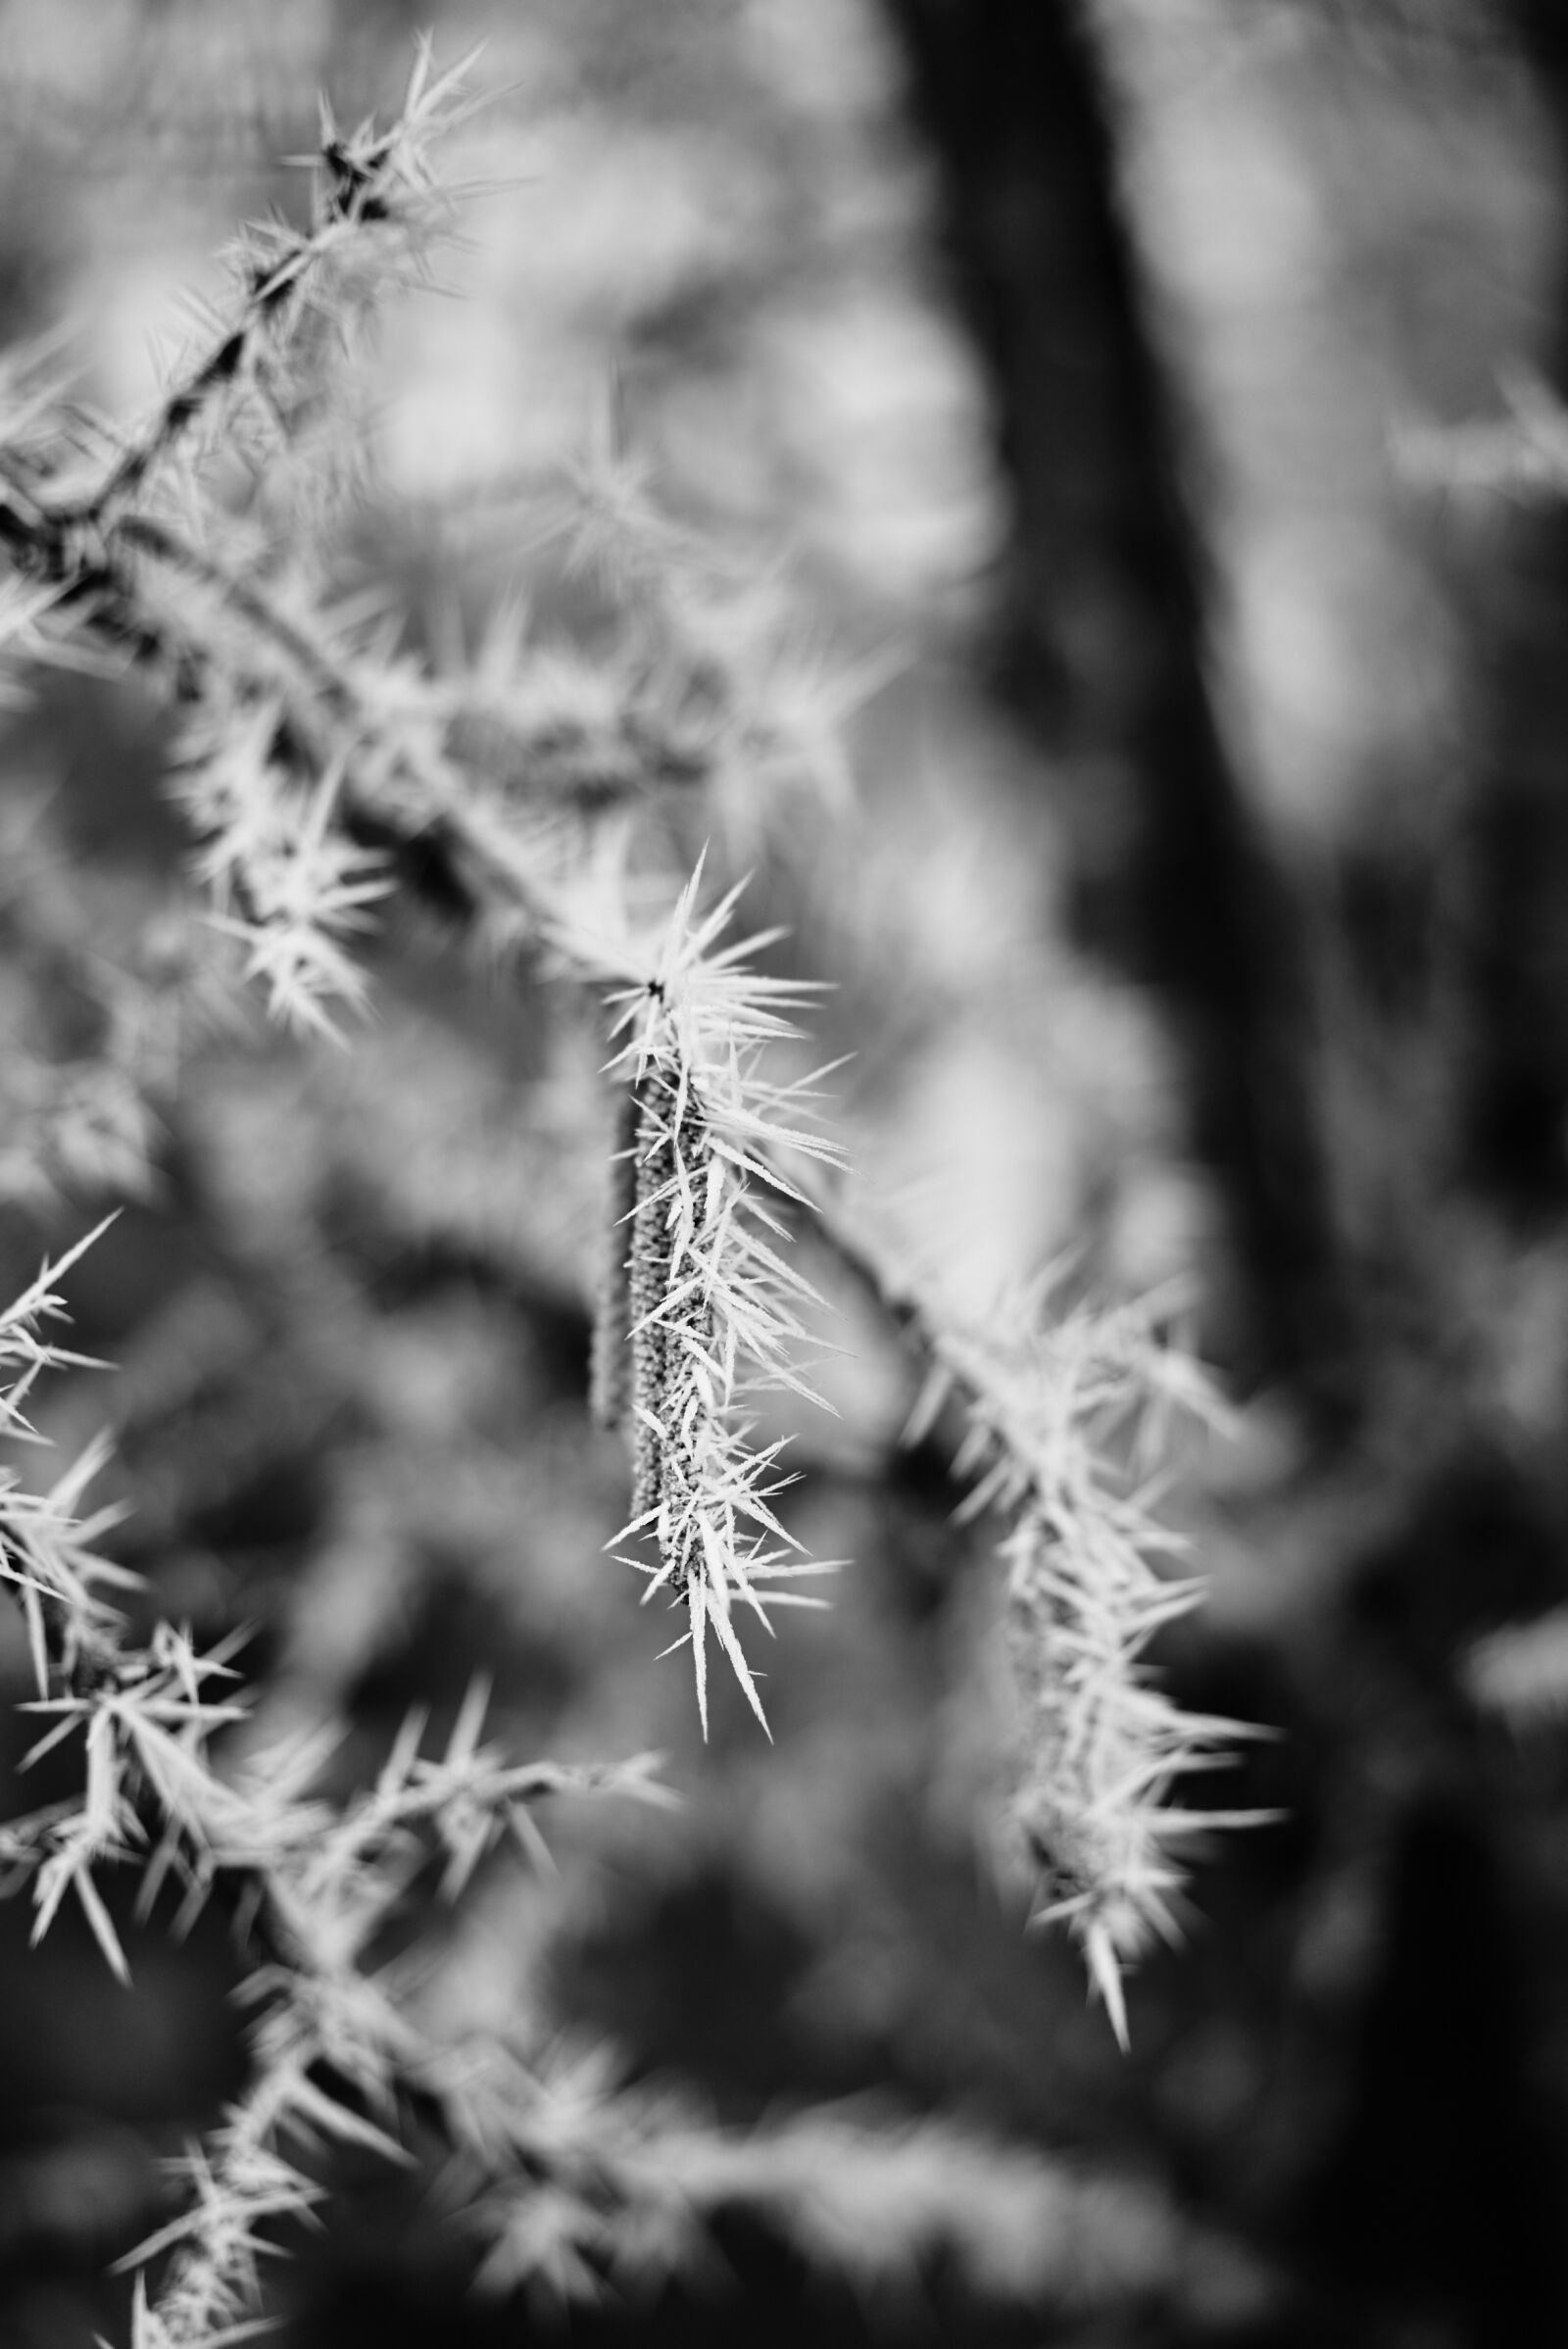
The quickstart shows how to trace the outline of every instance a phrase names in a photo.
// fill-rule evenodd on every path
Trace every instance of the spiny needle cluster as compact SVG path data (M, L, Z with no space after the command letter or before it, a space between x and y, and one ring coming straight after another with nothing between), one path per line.
M710 1286L699 1279L677 1326L672 1324L670 1301L705 1235L699 1222L714 1158L708 1123L692 1093L667 1069L652 1063L634 1079L628 1091L636 1112L632 1158L634 1189L630 1254L626 1260L627 1343L632 1364L631 1425L633 1519L654 1512L691 1446L682 1430L685 1351L706 1364L713 1353L714 1310ZM685 1595L689 1581L687 1566L679 1561L671 1578L675 1593Z
M431 201L420 153L430 127L454 114L461 71L434 79L424 51L398 123L342 136L324 121L312 230L267 234L242 267L241 316L174 384L150 426L79 489L42 398L32 435L0 436L0 542L25 576L51 593L56 623L131 651L176 689L184 709L178 789L202 843L196 869L276 1015L298 1028L337 1035L336 1011L363 1003L366 979L350 950L401 856L441 864L446 886L491 936L566 934L557 793L542 823L459 759L473 744L456 697L382 647L358 653L311 598L236 561L234 533L201 477L202 446L246 404L275 409L314 320L331 316L351 254L371 285L381 246L416 255ZM769 1244L783 1235L759 1191L791 1187L753 1146L827 1147L778 1125L781 1099L759 1078L759 1048L785 1033L786 989L745 974L733 951L706 960L726 911L696 931L690 890L674 922L669 966L650 991L624 1080L632 1097L630 1255L615 1276L632 1307L625 1334L638 1531L658 1542L654 1582L688 1608L704 1717L710 1626L761 1711L731 1618L738 1601L766 1619L758 1590L803 1572L768 1503L783 1482L774 1446L749 1451L743 1399L747 1380L784 1380L802 1284ZM607 447L584 468L569 541L577 557L623 579L650 627L668 535L640 495L625 495L625 463ZM724 663L710 647L679 716L691 750L674 772L710 774L734 750ZM486 647L483 713L499 710L496 682L523 654L504 628ZM666 771L644 726L625 741L655 777ZM682 534L675 534L688 587L701 569Z
M820 765L830 683L760 677L732 581L627 487L629 461L603 435L573 475L558 529L568 559L601 571L623 606L626 641L612 655L530 641L515 602L494 612L471 659L456 644L442 665L398 650L398 617L330 596L324 486L330 467L360 454L354 434L314 429L341 407L336 356L382 295L421 275L427 247L453 206L425 161L431 139L472 112L462 64L437 76L423 43L398 119L345 133L323 108L310 225L271 221L245 231L232 258L233 300L141 427L129 435L72 401L55 366L24 363L0 382L0 550L14 575L0 579L0 655L133 663L172 699L179 715L177 789L203 846L199 870L277 1015L298 1029L336 1034L339 1009L361 1007L365 984L349 950L400 859L443 902L509 942L538 936L584 830L669 788L685 793L751 771ZM254 477L239 498L218 472L249 457ZM279 482L296 487L295 511L280 511Z
M508 1835L532 1859L540 1848L529 1806L551 1793L608 1791L658 1800L649 1756L603 1769L513 1764L481 1739L486 1691L473 1689L439 1756L423 1753L424 1718L408 1721L372 1786L340 1805L312 1794L335 1739L327 1733L261 1751L240 1774L222 1775L211 1750L216 1736L246 1717L229 1660L233 1640L200 1652L186 1634L159 1623L144 1646L132 1643L109 1593L136 1581L97 1549L119 1511L78 1514L78 1501L104 1454L93 1446L45 1494L28 1493L13 1470L0 1473L0 1577L22 1603L37 1692L27 1709L49 1722L28 1762L80 1734L84 1759L82 1793L0 1825L0 1890L31 1883L35 1942L74 1896L117 1977L129 1980L124 1949L98 1878L125 1860L138 1869L143 1916L169 1884L180 1895L173 1930L189 1927L222 1875L237 1886L249 1936L267 1954L247 1992L263 2012L253 2038L252 2081L206 2147L185 2165L188 2207L132 2256L136 2265L172 2253L155 2300L137 2285L136 2349L201 2349L248 2336L265 2224L309 2210L319 2191L296 2156L327 2140L354 2141L399 2156L392 2126L396 2086L440 2067L398 1999L395 1979L370 1961L370 1943L429 1856L442 1860L442 1891L456 1897L482 1859ZM58 1283L97 1235L89 1235L0 1316L0 1435L33 1441L24 1406L41 1371L81 1361L39 1334L62 1307Z
M612 1791L656 1799L645 1760L599 1771L513 1765L481 1742L484 1691L472 1690L440 1754L425 1754L422 1719L408 1721L372 1786L341 1805L313 1794L330 1740L307 1735L221 1775L209 1748L215 1734L244 1717L224 1646L203 1654L168 1625L136 1649L101 1590L128 1582L94 1546L114 1513L75 1514L90 1459L36 1500L11 1480L0 1494L5 1572L36 1627L37 1710L54 1720L37 1751L80 1730L87 1749L84 1797L7 1824L0 1841L6 1872L32 1884L41 1933L66 1890L74 1891L118 1974L126 1962L94 1874L119 1858L141 1869L145 1908L169 1882L182 1894L176 1929L192 1921L220 1874L240 1887L249 1939L266 1954L246 1992L258 2009L249 2084L206 2141L175 2166L183 2208L137 2248L131 2349L221 2349L269 2329L253 2313L279 2222L306 2218L321 2200L318 2153L335 2140L399 2159L398 2105L411 2094L439 2124L453 2150L454 2177L492 2289L537 2286L560 2297L596 2289L602 2276L657 2273L695 2255L705 2227L745 2195L814 2257L843 2258L867 2275L916 2273L934 2248L1069 2298L1125 2220L1052 2166L925 2124L897 2136L827 2117L737 2138L673 2106L615 2092L601 2062L536 2069L498 2043L436 2045L422 2031L396 1970L373 1965L372 1937L433 1850L451 1896L502 1835L535 1848L531 1805L551 1792ZM76 1360L39 1333L60 1308L59 1283L93 1235L0 1315L0 1428L25 1441L24 1403L40 1371ZM860 2214L851 2238L842 2238L845 2209Z
M1201 1584L1168 1577L1160 1562L1183 1544L1152 1516L1148 1465L1161 1454L1173 1410L1212 1419L1218 1407L1189 1356L1159 1337L1153 1307L1052 1312L1036 1297L979 1335L926 1324L934 1362L919 1413L928 1418L956 1391L967 1417L956 1468L974 1480L961 1514L998 1510L1012 1521L1000 1550L1007 1569L1009 1643L1023 1711L1021 1779L1013 1815L1038 1879L1037 1923L1063 1919L1074 1932L1120 2041L1128 2042L1122 1970L1176 1928L1171 1901L1185 1876L1171 1848L1198 1830L1253 1822L1260 1814L1183 1809L1167 1800L1175 1781L1223 1759L1213 1749L1249 1733L1240 1723L1184 1712L1149 1676L1140 1659L1156 1631L1200 1603Z
M424 42L397 121L343 133L323 106L310 225L274 220L246 230L230 263L237 289L232 315L208 321L208 345L177 374L143 427L128 436L66 401L61 384L24 369L0 399L0 546L17 574L8 583L19 645L39 657L130 659L174 697L182 712L184 796L204 844L202 874L218 898L220 924L241 940L276 1012L301 1027L331 1030L334 998L356 1004L362 988L343 945L386 884L379 859L354 832L375 793L421 787L416 727L394 747L381 678L361 673L343 623L313 594L298 541L281 550L268 543L261 465L295 450L326 361L375 297L418 269L426 243L450 204L423 162L428 139L472 109L462 93L464 67L436 76ZM214 461L248 455L258 477L246 513L213 486ZM423 775L426 804L447 778Z
M597 1389L602 1417L626 1428L632 1456L633 1515L625 1534L648 1537L656 1550L646 1596L663 1591L686 1611L701 1717L708 1730L707 1639L710 1629L764 1728L766 1719L734 1622L743 1606L767 1630L769 1607L822 1603L777 1585L830 1569L803 1559L770 1504L792 1478L779 1467L782 1441L752 1449L746 1395L767 1385L818 1400L793 1366L810 1288L779 1251L789 1238L766 1194L801 1199L772 1153L798 1151L831 1162L837 1149L793 1118L811 1082L773 1083L762 1068L764 1048L797 1033L785 1015L809 990L753 972L746 962L773 934L720 946L738 892L699 917L700 865L652 955L628 944L611 958L640 975L617 995L617 1029L627 1037L611 1070L629 1102L619 1197L630 1194L605 1282Z
M424 242L454 201L426 167L425 150L435 132L453 127L473 106L462 93L470 59L436 76L431 42L421 40L401 111L385 129L367 120L353 134L341 130L325 98L321 99L318 152L302 160L313 171L311 223L301 228L279 219L245 229L232 260L240 297L232 316L209 318L210 342L177 373L143 429L129 440L103 478L59 517L101 529L189 441L244 428L262 451L284 446L296 422L307 357L301 346L340 338L355 309L379 294L390 272L419 266Z
M13 374L0 405L0 653L130 661L179 709L181 797L200 844L197 877L278 1018L328 1035L367 993L355 949L380 896L400 879L427 887L485 943L555 942L578 986L617 988L612 1235L595 1355L594 1407L631 1449L633 1565L684 1617L705 1731L710 1633L762 1718L740 1618L817 1602L793 1586L815 1573L780 1521L781 1444L757 1442L750 1398L769 1384L809 1395L798 1366L810 1294L785 1254L794 1159L835 1156L767 1066L808 992L749 967L768 939L724 944L734 899L700 912L698 874L654 936L627 933L622 892L598 911L608 951L576 934L567 908L597 837L668 786L689 794L742 769L764 780L834 713L819 682L781 724L777 677L760 676L731 584L655 512L633 462L606 435L571 485L567 553L605 577L634 622L618 659L540 647L503 611L472 661L435 671L326 598L327 556L295 514L269 527L276 465L236 505L209 462L237 448L303 463L340 331L416 269L446 204L423 161L428 135L466 111L461 72L436 76L423 49L398 121L346 133L323 115L311 223L251 231L235 256L236 301L136 433L86 420L52 379ZM434 1847L452 1891L502 1835L530 1843L530 1803L566 1786L648 1791L641 1771L518 1770L482 1745L473 1706L436 1758L410 1730L371 1793L335 1808L314 1795L324 1748L308 1742L240 1777L215 1766L213 1743L243 1712L225 1647L202 1652L170 1625L131 1643L114 1604L126 1576L99 1551L115 1512L80 1508L98 1454L89 1453L40 1497L0 1476L0 1570L25 1616L45 1746L81 1737L83 1795L0 1827L0 1875L31 1886L38 1932L74 1900L118 1973L126 1961L98 1879L125 1860L194 1915L221 1873L240 1884L262 1966L253 2083L187 2173L188 2208L149 2248L171 2255L163 2289L138 2305L138 2342L150 2349L241 2337L267 2221L307 2209L316 2191L295 2158L314 2138L389 2144L389 2081L421 2081L462 2136L461 2090L368 1955L376 1929ZM1122 2035L1121 1967L1170 1923L1171 1842L1196 1821L1163 1798L1230 1726L1182 1716L1142 1673L1144 1643L1197 1593L1155 1570L1165 1539L1109 1460L1174 1364L1144 1331L1102 1316L967 1338L879 1280L883 1299L967 1404L976 1504L1003 1509L1028 1755L1018 1816L1044 1880L1044 1913L1067 1918ZM144 1107L183 1046L195 974L183 951L165 986L115 994L136 1016L106 1036L94 1096ZM26 1440L25 1399L39 1369L71 1358L41 1339L68 1256L0 1320L0 1433ZM517 2138L514 2242L533 2243L544 2202L580 2203L534 2141Z

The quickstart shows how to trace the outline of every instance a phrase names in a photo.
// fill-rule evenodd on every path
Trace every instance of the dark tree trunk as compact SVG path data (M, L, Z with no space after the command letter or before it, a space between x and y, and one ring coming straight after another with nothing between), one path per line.
M1181 1044L1193 1147L1213 1171L1229 1213L1256 1371L1294 1377L1321 1396L1339 1389L1347 1371L1347 1318L1316 1127L1313 1025L1300 922L1233 771L1205 675L1206 582L1169 375L1154 348L1137 255L1118 194L1115 106L1087 26L1071 0L887 0L907 61L912 107L939 160L944 231L957 294L987 368L1014 517L997 630L1004 695L1072 779L1067 828L1078 937L1157 991Z
M1500 1206L1534 1224L1568 1212L1568 499L1549 497L1512 517L1507 552L1489 576L1482 680L1484 747L1478 762L1468 854L1467 994L1470 1014L1463 1103L1465 1156L1470 1174ZM1568 11L1559 0L1508 0L1506 11L1558 147L1560 243L1554 313L1539 362L1559 399L1568 397Z
M1564 2294L1551 2226L1565 2172L1563 2101L1543 2061L1562 2026L1530 1961L1553 1926L1529 1838L1558 1798L1531 1794L1505 1748L1478 1736L1460 1668L1478 1633L1560 1599L1568 1510L1556 1464L1484 1440L1496 1404L1458 1322L1466 1288L1428 1232L1388 1234L1378 1301L1352 1326L1319 1127L1306 923L1234 769L1205 674L1207 582L1179 410L1118 186L1118 116L1084 0L884 0L904 43L913 107L939 163L944 234L958 297L986 367L1014 519L998 612L1002 684L1011 705L1084 794L1068 810L1080 935L1154 990L1182 1046L1192 1134L1225 1199L1264 1360L1320 1397L1344 1395L1370 1361L1371 1415L1413 1388L1432 1404L1424 1443L1383 1426L1388 1537L1348 1559L1310 1652L1284 1654L1322 1738L1323 1857L1293 1883L1299 1946L1373 1884L1382 1932L1319 2012L1284 1968L1280 2006L1300 2045L1278 2076L1278 2115L1248 2152L1265 2230L1323 2280L1334 2314L1318 2337L1407 2338L1409 2324L1463 2344L1558 2337ZM1476 789L1468 841L1467 1036L1458 1118L1479 1187L1568 1207L1568 506L1523 518L1505 608L1490 612L1494 753ZM1338 920L1354 1015L1453 1068L1451 995L1432 975L1438 884L1419 855L1382 835L1348 852ZM1568 151L1568 0L1512 0L1522 36ZM1281 1902L1261 1864L1250 1919L1234 1935L1238 1980L1251 1981ZM1446 1168L1454 1108L1446 1074L1431 1114L1433 1155ZM1364 1104L1383 1130L1399 1112L1380 1098ZM1568 388L1568 268L1561 356ZM1323 1540L1356 1542L1345 1518Z

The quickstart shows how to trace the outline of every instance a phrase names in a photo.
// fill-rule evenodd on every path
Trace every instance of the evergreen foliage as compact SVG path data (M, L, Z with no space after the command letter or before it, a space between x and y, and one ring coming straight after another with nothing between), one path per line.
M243 1033L247 983L305 1053L370 1053L376 926L411 900L456 924L479 961L552 986L606 1063L608 1144L592 1404L629 1452L629 1559L691 1648L705 1736L710 1655L722 1657L765 1727L755 1650L773 1609L825 1604L800 1582L825 1574L789 1524L786 1413L810 1407L820 1310L794 1254L802 1246L872 1297L927 1375L918 1425L952 1422L965 1512L997 1519L1025 1741L1014 1809L1042 1918L1065 1917L1124 2041L1123 1972L1171 1922L1182 1837L1233 1816L1166 1800L1183 1774L1214 1762L1235 1725L1182 1712L1148 1675L1145 1644L1200 1590L1165 1577L1152 1490L1168 1413L1213 1410L1163 1308L1091 1313L1043 1287L987 1329L956 1327L845 1200L842 1158L794 1052L811 984L773 972L779 933L735 937L738 892L680 862L685 829L725 840L734 781L821 765L824 704L763 656L725 563L662 513L608 416L544 521L620 615L612 648L540 647L505 610L445 664L408 651L397 617L335 597L332 532L345 452L333 428L336 371L380 306L422 277L458 215L436 143L473 106L473 62L440 73L422 48L398 119L346 132L323 106L309 222L247 228L230 255L230 296L147 420L129 430L68 398L55 361L13 365L0 413L0 540L11 567L0 621L10 676L66 661L141 673L174 718L173 797L194 840L191 897L172 884L108 954L53 853L47 808L13 808L0 917L30 995L6 1065L5 1194L33 1207L83 1190L133 1198L156 1174L163 1110L214 1032ZM137 2349L238 2341L258 2326L259 2258L320 2199L318 2148L352 2143L399 2160L415 2113L448 2147L489 2282L571 2291L677 2257L706 2212L744 2190L810 2243L858 2193L877 2202L876 2256L895 2261L950 2224L937 2203L957 2194L966 2257L1013 2259L1009 2195L1068 2207L1079 2188L1006 2149L931 2128L908 2138L831 2113L739 2139L497 2038L445 2039L422 2020L411 1967L388 1954L430 1881L455 1903L505 1842L539 1864L538 1809L559 1799L668 1800L654 1759L518 1763L486 1735L487 1691L476 1682L444 1737L411 1716L368 1784L332 1791L333 1716L274 1726L244 1681L244 1644L150 1620L113 1545L121 1510L88 1497L106 1449L90 1444L39 1489L9 1468L0 1487L0 1570L26 1626L38 1760L65 1745L81 1755L81 1788L0 1827L6 1887L31 1897L35 1940L74 1902L117 1976L129 1965L104 1882L132 1872L143 1914L183 1933L220 1890L245 1953L255 2019L250 2082L181 2171L178 2211L135 2254ZM24 1446L45 1375L85 1365L58 1341L68 1281L97 1233L59 1253L0 1319L0 1432ZM1078 2216L1031 2257L1062 2277L1088 2256ZM91 1015L67 1031L49 1012L63 977Z

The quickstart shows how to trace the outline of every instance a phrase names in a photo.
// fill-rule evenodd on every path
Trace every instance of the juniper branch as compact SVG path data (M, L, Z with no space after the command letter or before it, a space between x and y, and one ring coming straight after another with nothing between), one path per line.
M414 873L436 873L472 927L545 943L581 985L604 984L604 956L584 949L553 840L495 779L493 730L537 748L539 708L504 684L469 693L381 656L360 659L319 608L296 609L221 544L203 545L146 502L199 419L307 307L314 275L365 231L390 224L405 181L421 193L417 133L456 81L429 82L426 56L401 125L345 141L324 124L317 228L252 278L242 322L186 371L146 432L85 495L35 416L0 454L0 543L65 627L129 650L187 710L187 786L208 878L278 1007L308 1025L330 1026L323 1003L364 987L343 944L385 882L367 848L388 849ZM631 1204L624 1340L634 1448L634 1524L659 1545L649 1584L685 1606L706 1714L705 1637L710 1627L757 1703L730 1611L799 1599L756 1587L800 1572L772 1510L774 1454L746 1448L743 1365L790 1385L799 1282L778 1253L767 1190L800 1197L778 1154L824 1150L819 1140L782 1126L759 1072L758 1048L780 1032L778 989L744 975L715 916L696 917L694 887L676 911L655 969L612 963L632 1032L619 1070L634 1124L624 1167ZM1116 1963L1163 1914L1164 1876L1144 1845L1112 1864L1103 1857L1105 1804L1148 1810L1210 1728L1182 1733L1134 1669L1145 1637L1179 1601L1148 1565L1158 1534L1099 1473L1103 1394L1067 1387L1067 1415L1043 1436L1039 1415L1060 1405L1063 1353L1007 1360L995 1345L954 1331L902 1281L891 1281L829 1215L828 1243L871 1284L896 1323L966 1400L979 1496L1007 1514L1015 1613L1046 1662L1030 1695L1053 1779L1070 1789L1042 1856L1060 1874L1101 1988L1119 2021ZM621 576L658 643L674 644L701 710L702 642L716 613L693 599L684 544L650 513L636 466L602 448L581 472L573 553ZM572 786L587 813L602 806L605 760L635 776L712 774L724 749L724 722L660 728L634 684L581 739L589 765ZM80 1859L57 1873L80 1885L122 1823L103 1815ZM540 754L558 792L560 734Z
M187 1925L224 1878L271 1956L250 1986L266 2010L255 2039L253 2080L206 2151L190 2163L192 2206L132 2256L139 2263L178 2246L157 2299L138 2298L137 2340L149 2349L205 2349L227 2337L254 2298L257 2229L267 2219L307 2210L317 2190L281 2150L290 2137L356 2139L396 2155L391 2104L397 2080L438 2065L368 1958L375 1934L402 1898L432 1835L452 1897L500 1839L510 1834L531 1858L538 1846L526 1810L549 1794L609 1792L661 1800L650 1758L591 1768L514 1763L481 1742L485 1690L471 1690L441 1755L422 1755L422 1719L408 1722L370 1789L336 1807L309 1793L329 1749L318 1735L261 1753L238 1779L218 1774L211 1741L247 1711L231 1689L230 1641L202 1654L185 1636L160 1624L146 1646L130 1644L107 1590L130 1581L97 1546L120 1513L111 1507L80 1517L76 1505L104 1455L94 1446L44 1496L29 1495L10 1471L0 1478L0 1579L18 1593L27 1624L38 1695L28 1709L48 1722L31 1760L79 1732L86 1755L83 1794L0 1826L5 1889L32 1881L35 1941L74 1893L114 1972L127 1980L128 1964L96 1879L100 1869L136 1854L144 1912L169 1882L180 1888L180 1922ZM59 1280L97 1235L90 1235L0 1315L0 1367L16 1373L0 1391L0 1433L27 1438L24 1405L39 1373L78 1359L40 1336L40 1324L60 1311Z
M380 277L393 260L386 246L417 256L434 208L447 203L421 162L428 137L466 111L462 93L471 58L434 77L432 44L423 38L397 121L381 131L370 119L352 134L342 133L323 100L318 150L313 166L313 223L307 231L276 221L250 230L240 253L242 307L210 348L181 370L145 427L118 457L103 479L74 502L68 513L73 523L100 528L178 454L187 437L249 388L261 390L268 370L281 370L305 318L328 318L340 329L346 282L367 237L381 247L368 266Z

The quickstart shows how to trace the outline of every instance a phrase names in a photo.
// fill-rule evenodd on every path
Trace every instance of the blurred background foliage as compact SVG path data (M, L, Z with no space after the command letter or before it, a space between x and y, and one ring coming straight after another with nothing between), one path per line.
M977 1533L954 1528L940 1439L900 1451L908 1369L848 1294L825 1375L841 1416L802 1430L795 1529L854 1569L770 1652L768 1748L731 1689L701 1747L687 1680L603 1546L624 1516L624 1468L583 1408L603 1147L592 1040L469 961L436 916L395 911L374 947L374 1013L346 1053L219 1031L157 1110L96 1079L40 1140L28 1071L95 1056L106 1013L90 983L177 888L185 845L162 789L166 720L125 679L59 674L5 719L0 884L0 1268L15 1289L110 1202L124 1212L72 1282L79 1344L119 1369L56 1387L45 1418L65 1441L114 1422L126 1560L202 1635L244 1621L269 1726L341 1715L343 1785L373 1769L411 1703L449 1718L482 1667L511 1745L566 1759L661 1747L686 1811L553 1820L559 1876L493 1877L431 1943L424 1997L742 2127L826 2104L884 2152L880 2205L844 2151L800 2159L842 2232L781 2224L737 2166L703 2258L568 2314L470 2297L425 2177L349 2164L322 2233L276 2272L276 2305L300 2344L520 2338L1539 2345L1568 2314L1568 1807L1560 1625L1568 1594L1567 526L1558 382L1568 364L1568 24L1544 0L7 0L0 7L0 304L7 346L63 335L91 399L120 414L151 398L236 220L298 198L320 87L346 120L394 98L422 26L497 94L458 156L479 182L428 294L394 310L344 417L303 420L356 460L300 493L337 499L342 574L437 646L516 595L542 639L598 649L608 616L542 528L554 483L613 416L664 504L737 565L737 617L801 755L732 783L751 915L789 923L796 965L835 983L817 1023L858 1180L955 1308L975 1314L1063 1250L1099 1293L1190 1283L1200 1342L1240 1404L1235 1440L1194 1451L1171 1502L1213 1590L1160 1657L1184 1702L1272 1725L1222 1791L1283 1812L1201 1866L1189 1943L1138 1977L1124 2060L1062 1944L1031 1935L992 1850L1010 1759L997 1568ZM132 1993L66 1923L34 1960L19 1903L0 1906L0 2339L63 2349L122 2321L105 2267L163 2214L157 2162L210 2121L244 2066L234 1951L214 1918L182 1944L127 1923ZM2 1625L0 1677L23 1694L21 1636Z

